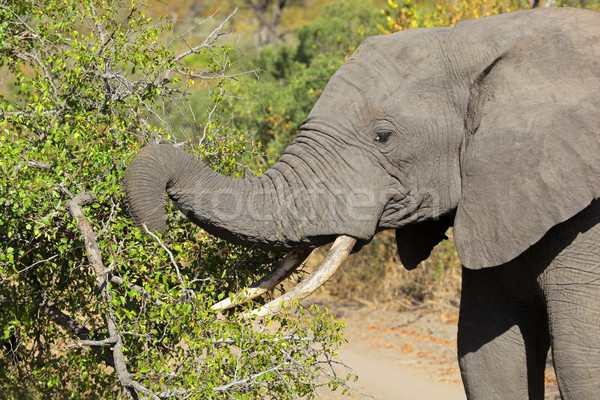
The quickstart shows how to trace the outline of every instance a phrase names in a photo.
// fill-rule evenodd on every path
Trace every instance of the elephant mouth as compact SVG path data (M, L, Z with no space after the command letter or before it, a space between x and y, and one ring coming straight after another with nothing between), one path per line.
M274 314L280 311L294 301L299 301L311 294L324 284L335 272L341 265L352 251L357 243L357 239L342 234L334 242L326 256L309 276L283 295L260 307L246 314L246 316L255 316L260 317ZM245 303L260 296L275 287L298 269L311 253L313 249L301 248L292 251L277 265L269 273L249 287L212 306L211 311L222 311Z

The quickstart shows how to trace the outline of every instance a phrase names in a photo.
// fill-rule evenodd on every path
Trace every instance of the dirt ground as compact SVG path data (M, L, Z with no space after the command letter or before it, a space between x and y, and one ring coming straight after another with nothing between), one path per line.
M352 372L359 376L359 380L350 384L352 390L349 395L325 390L319 392L320 399L328 400L351 399L402 400L462 400L466 398L463 389L456 359L456 335L458 316L456 311L432 311L430 307L409 311L403 310L400 304L386 304L366 305L358 303L338 301L314 297L311 301L326 307L347 324L346 333L347 345L340 350L339 360L350 368ZM546 373L546 400L560 400L550 361ZM338 373L344 375L349 372L346 367L338 367Z

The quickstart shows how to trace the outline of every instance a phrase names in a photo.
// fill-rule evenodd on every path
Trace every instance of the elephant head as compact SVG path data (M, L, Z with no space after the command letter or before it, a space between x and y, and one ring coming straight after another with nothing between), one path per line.
M125 178L126 201L133 219L153 230L165 230L165 191L188 218L210 232L234 242L278 249L301 249L291 257L293 266L311 248L331 241L341 235L348 237L343 254L368 241L380 230L395 229L401 261L410 269L426 258L452 224L458 255L467 269L495 267L512 260L545 235L549 229L575 215L600 194L600 14L592 11L565 9L542 9L517 12L459 23L454 27L417 29L367 39L334 74L289 147L274 166L260 176L235 180L219 175L192 156L167 144L143 148L128 168ZM324 273L318 282L325 280L329 273Z

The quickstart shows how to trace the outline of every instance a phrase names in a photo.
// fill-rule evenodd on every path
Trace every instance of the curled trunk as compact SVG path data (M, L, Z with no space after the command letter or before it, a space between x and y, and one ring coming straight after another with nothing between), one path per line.
M164 233L166 229L165 192L188 218L207 231L232 242L247 244L258 244L272 248L289 247L289 243L298 241L288 231L294 231L283 227L289 222L277 220L277 214L281 214L276 187L286 186L286 182L278 182L265 175L247 179L233 179L222 175L214 171L190 154L169 145L156 145L143 148L132 162L127 170L124 181L127 207L132 218L139 227L145 223L149 230Z
M212 170L190 154L169 145L154 145L143 148L131 163L126 172L124 181L126 205L133 220L139 226L145 223L150 231L165 232L165 192L188 218L208 232L234 243L273 249L288 249L300 247L314 247L333 241L340 233L368 241L375 231L377 218L364 213L365 207L362 203L357 217L344 217L343 213L350 213L354 211L347 185L337 177L331 181L327 180L327 165L315 156L316 150L302 148L302 144L293 144L273 167L260 176L241 179L226 177Z

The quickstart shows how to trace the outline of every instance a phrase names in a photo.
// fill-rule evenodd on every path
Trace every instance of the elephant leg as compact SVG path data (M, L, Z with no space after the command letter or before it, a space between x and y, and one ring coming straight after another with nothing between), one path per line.
M549 347L549 339L546 314L542 303L532 306L530 302L516 301L511 293L507 293L496 269L487 269L474 271L463 268L463 282L458 333L458 349L459 363L467 397L471 399L544 399L544 369Z
M579 226L576 237L553 261L541 276L547 304L554 365L562 398L583 400L600 398L600 238L600 206L594 211L589 209L573 222Z
M593 295L597 298L600 293L600 288L597 281L593 294L590 290L578 290L578 295L569 292L574 288L564 288L563 300L558 299L549 301L549 307L552 311L549 316L552 341L552 350L554 366L562 399L592 400L600 397L600 299L596 301L594 307L588 303L589 297L577 296L582 294ZM563 310L556 312L559 308Z

